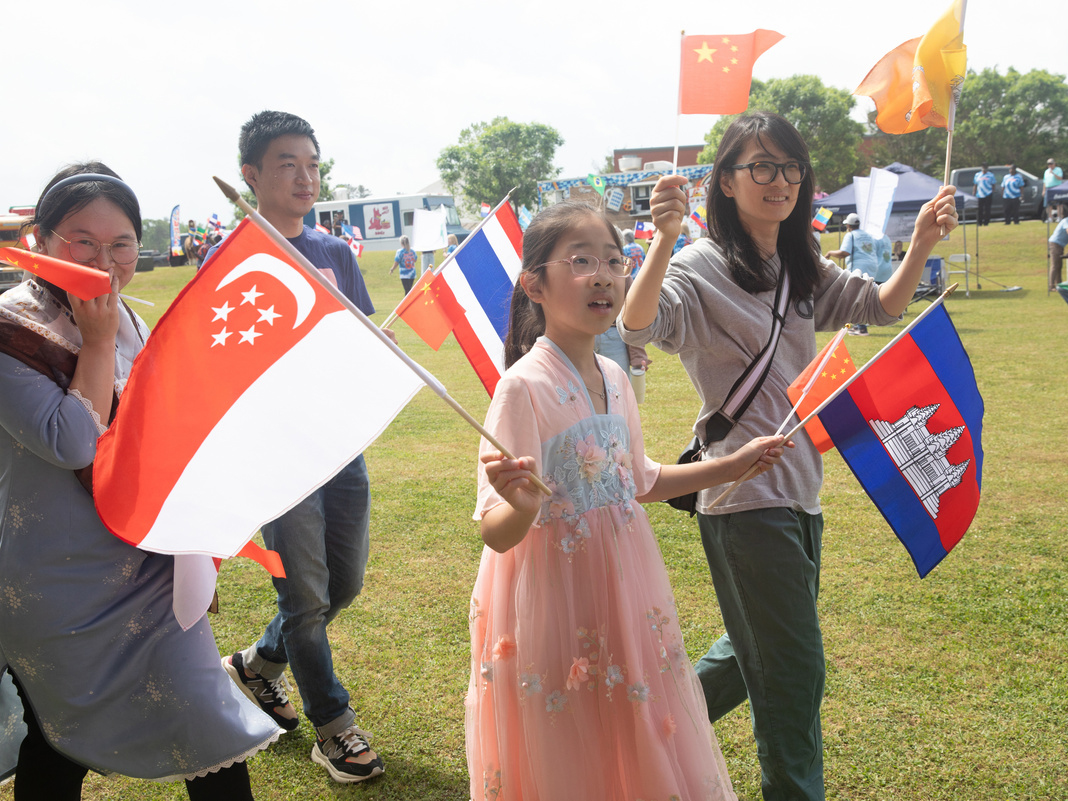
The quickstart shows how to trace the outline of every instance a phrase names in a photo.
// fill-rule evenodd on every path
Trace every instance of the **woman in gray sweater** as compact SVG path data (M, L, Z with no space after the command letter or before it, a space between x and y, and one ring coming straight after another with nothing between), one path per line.
M933 245L958 223L952 187L945 187L920 211L906 258L892 277L880 286L860 274L846 272L822 258L809 221L814 184L807 146L795 128L779 115L761 112L740 116L723 135L710 179L707 208L709 235L670 257L687 211L683 176L664 176L655 187L650 206L658 234L628 296L618 325L625 341L677 353L698 391L703 407L693 429L704 444L703 459L730 453L755 436L773 433L792 410L786 388L817 354L815 330L833 331L850 322L883 325L899 320L911 299ZM804 433L776 470L741 485L722 506L710 506L726 486L713 487L698 494L698 521L726 631L697 665L712 722L749 698L760 760L764 799L824 799L820 709L826 669L817 608L823 518L818 495L822 480L822 457ZM719 412L731 389L769 341L781 273L789 299L776 348L764 382L748 407L732 416Z

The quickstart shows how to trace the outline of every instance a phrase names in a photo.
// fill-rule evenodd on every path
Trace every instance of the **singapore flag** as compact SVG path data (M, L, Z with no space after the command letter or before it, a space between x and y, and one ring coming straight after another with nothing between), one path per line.
M98 512L107 527L120 538L143 549L168 554L202 554L223 558L238 555L263 523L278 517L337 473L377 437L425 383L363 320L302 269L252 221L246 218L184 290L161 319L133 367L113 424L99 441L94 470L94 495Z

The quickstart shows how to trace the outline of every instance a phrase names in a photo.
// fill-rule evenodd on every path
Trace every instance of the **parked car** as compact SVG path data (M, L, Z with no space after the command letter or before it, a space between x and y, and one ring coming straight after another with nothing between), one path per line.
M1020 219L1039 218L1042 212L1043 184L1042 179L1018 167L1016 172L1024 178L1025 185L1021 192ZM1004 200L1001 193L1001 183L1008 171L1008 166L989 166L995 177L995 186L991 208L991 219L1004 219ZM962 192L974 194L974 175L981 171L981 167L956 168L951 172L950 183ZM977 209L973 207L965 209L965 220L976 219Z
M19 285L23 279L23 274L22 270L10 268L6 265L0 265L0 293L6 292L7 290Z

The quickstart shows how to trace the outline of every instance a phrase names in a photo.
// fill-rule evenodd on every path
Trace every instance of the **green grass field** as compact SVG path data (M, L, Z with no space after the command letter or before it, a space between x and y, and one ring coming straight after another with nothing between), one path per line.
M835 452L827 454L821 610L828 669L823 721L828 799L995 801L1068 799L1068 599L1068 504L1065 500L1065 340L1068 306L1045 291L1046 226L1033 221L1010 227L997 224L981 230L978 290L974 276L969 299L959 290L946 304L973 363L985 401L983 501L965 539L927 579L919 580L907 554ZM468 679L467 604L482 547L472 513L478 436L430 391L422 392L367 452L373 492L372 551L364 594L332 626L335 668L352 695L358 723L370 731L387 767L384 777L354 787L337 786L307 757L314 741L309 722L249 763L256 799L468 799L463 730L463 699ZM659 503L649 510L676 592L681 622L691 657L701 655L722 627L695 523ZM699 407L694 392L676 359L654 352L642 409L647 449L654 459L674 461ZM238 558L223 565L219 583L222 610L212 620L220 650L225 654L253 642L274 612L274 594L267 575L253 563ZM401 322L395 328L404 349L437 376L474 417L482 419L489 399L452 339L435 354ZM744 799L760 799L759 772L747 708L738 708L716 726L736 791ZM183 787L91 776L85 799L181 799ZM160 303L146 319L153 321L192 274L192 268L159 268L136 276L126 292ZM360 260L381 321L400 298L400 283L386 274L393 254L371 253ZM860 364L895 334L895 326L847 342ZM935 251L937 255L962 252L961 234ZM1022 285L1022 291L1003 292L1000 285ZM351 369L361 370L358 354L351 355ZM0 799L12 798L10 786L0 789ZM825 234L824 251L838 238ZM968 251L976 253L971 226Z

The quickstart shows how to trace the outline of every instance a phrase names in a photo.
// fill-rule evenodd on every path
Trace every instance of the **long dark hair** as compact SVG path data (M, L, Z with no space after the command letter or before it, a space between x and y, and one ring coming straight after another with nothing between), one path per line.
M814 191L815 180L806 143L794 126L782 116L767 112L753 112L741 115L729 126L720 143L709 182L707 216L709 236L723 251L732 277L740 287L751 294L774 289L777 279L739 219L735 200L723 192L721 181L741 156L742 151L754 140L767 150L766 142L773 144L789 158L809 165L798 188L796 203L789 217L779 225L777 251L791 279L791 295L800 298L811 297L820 279L821 267L820 250L812 234L809 217Z
M617 230L608 220L601 209L583 202L570 200L554 204L536 215L523 234L522 272L530 274L537 280L541 280L545 270L544 266L557 242L578 220L592 215L603 221L618 247L622 250L622 244ZM505 340L505 367L510 367L531 349L536 340L545 332L545 317L540 304L534 302L528 297L519 280L515 284L511 301L508 329Z

